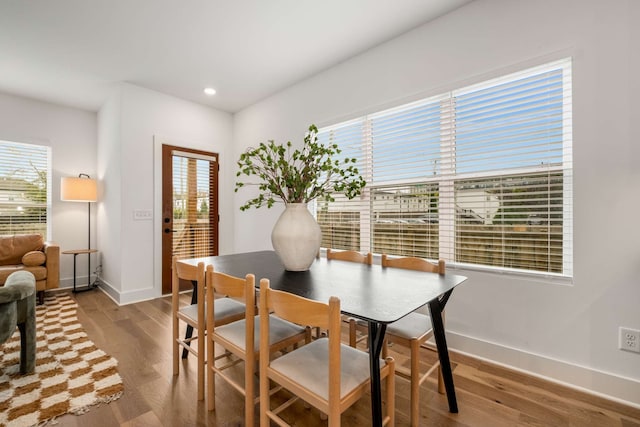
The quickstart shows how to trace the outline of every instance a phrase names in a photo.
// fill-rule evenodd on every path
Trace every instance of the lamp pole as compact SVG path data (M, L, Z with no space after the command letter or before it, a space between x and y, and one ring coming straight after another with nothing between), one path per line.
M89 200L88 205L88 243L87 248L90 252L91 248L91 211L90 206L91 202ZM91 283L91 266L90 268L91 260L91 253L89 252L87 256L88 258L88 268L87 285L90 289ZM89 179L92 178L87 174L81 173L77 176L80 178L85 177Z

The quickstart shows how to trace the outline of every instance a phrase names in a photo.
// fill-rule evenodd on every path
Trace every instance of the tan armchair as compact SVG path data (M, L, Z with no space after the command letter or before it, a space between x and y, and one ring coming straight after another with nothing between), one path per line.
M22 270L31 272L34 276L36 281L36 288L39 303L43 303L45 290L59 288L60 249L57 244L50 242L45 242L40 234L26 234L24 235L14 235L0 236L0 285L4 286L5 281L11 273Z

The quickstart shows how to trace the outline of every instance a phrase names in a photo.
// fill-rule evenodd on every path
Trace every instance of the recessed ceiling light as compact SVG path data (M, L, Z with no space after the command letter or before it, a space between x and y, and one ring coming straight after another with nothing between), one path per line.
M205 88L204 91L205 94L211 96L216 94L216 90L212 88L208 87L209 88Z

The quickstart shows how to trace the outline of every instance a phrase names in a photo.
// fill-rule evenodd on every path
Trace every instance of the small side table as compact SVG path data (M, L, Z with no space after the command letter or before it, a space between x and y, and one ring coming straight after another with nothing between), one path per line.
M90 254L98 252L98 250L94 249L77 249L75 250L70 250L62 251L62 254L69 254L73 255L73 269L74 273L73 288L74 293L82 292L90 290L97 288L97 286L92 286L90 281L91 277L90 272L90 260L89 263L89 267L88 280L87 287L83 289L76 289L76 259L78 255L83 254L87 254L90 259Z

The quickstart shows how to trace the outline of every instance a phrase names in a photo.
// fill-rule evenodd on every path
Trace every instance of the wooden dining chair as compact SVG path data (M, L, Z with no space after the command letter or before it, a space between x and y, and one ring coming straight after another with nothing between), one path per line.
M268 357L271 329L267 327L262 328L260 332L260 427L268 427L271 419L281 426L289 425L278 415L285 409L299 399L317 408L328 416L328 427L339 427L341 414L367 392L370 388L370 376L369 357L367 353L341 343L340 338L341 323L340 318L340 300L334 296L330 298L328 304L311 300L285 292L270 289L268 279L261 279L260 284L260 309L261 325L268 326L275 316L297 324L316 326L329 331L328 337L323 337L273 360ZM395 406L394 359L389 357L385 361L380 371L381 378L386 378L386 400L387 414L383 421L384 425L393 426ZM269 392L271 380L294 394L287 402L280 404L276 409L271 409L271 396Z
M208 410L215 410L215 379L216 375L228 383L245 397L245 425L254 426L254 406L258 401L255 396L254 374L260 353L259 338L255 331L260 331L261 319L256 315L255 304L255 276L249 273L244 279L217 272L209 265L206 270L206 279L211 291L207 293L207 402ZM266 357L272 357L274 353L302 342L307 343L311 341L310 329L274 317L268 323L270 341L265 351ZM220 300L213 297L213 292L245 301L246 310L243 319L218 326L215 308ZM226 370L241 363L244 362L244 381L239 382ZM215 354L215 344L226 350L217 356Z
M420 364L419 351L421 347L438 352L435 347L426 343L433 335L432 324L429 316L415 311L401 319L387 326L385 342L383 348L383 357L387 357L388 351L387 342L391 342L395 345L401 345L410 348L410 369L407 373L406 369L397 368L397 376L410 380L410 418L412 426L419 426L419 409L420 405L419 394L420 385L437 369L438 373L438 393L445 394L444 382L440 370L440 364L438 360L421 376L419 369ZM411 257L389 258L386 254L382 254L382 268L401 268L445 275L445 261L440 259L437 265L421 258Z
M363 254L357 251L349 250L339 251L335 251L331 249L326 249L326 255L327 259L332 260L332 259L345 261L362 263L370 265L372 264L372 253Z
M372 265L373 257L371 252L364 254L357 251L350 250L338 251L334 251L328 248L326 251L326 255L327 259L331 260L333 259ZM350 345L355 348L357 343L367 338L366 337L367 323L363 321L352 318L342 315L341 318L343 322L350 324L349 331L350 331L349 338ZM357 331L359 331L364 334L358 338L356 337ZM350 334L353 329L353 335Z
M206 329L204 296L207 288L206 284L204 263L200 263L196 266L178 261L177 257L173 255L172 262L172 331L173 375L179 375L180 348L185 349L197 358L197 392L198 400L204 400L205 346ZM244 317L245 307L242 303L230 299L226 299L218 304L216 309L221 322L227 323L238 320ZM198 303L180 306L180 280L195 282L194 290L200 297ZM180 337L180 321L194 328L196 335L184 338ZM191 344L195 340L197 344L195 350Z

